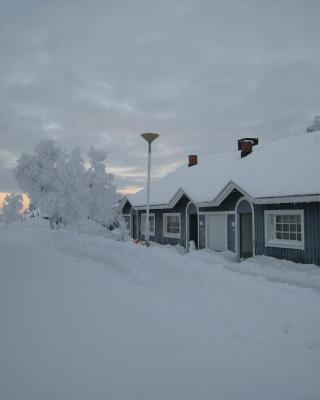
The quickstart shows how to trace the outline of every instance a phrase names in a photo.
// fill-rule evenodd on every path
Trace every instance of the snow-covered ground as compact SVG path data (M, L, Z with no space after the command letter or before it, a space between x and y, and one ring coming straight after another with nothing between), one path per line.
M124 243L84 233L78 234L67 231L54 232L49 230L45 222L28 221L0 227L0 400L124 399L151 400L174 399L261 400L266 399L315 400L320 398L320 276L318 268L264 258L256 258L237 265L228 258L202 251L181 256L174 248L156 246L149 249L129 242Z

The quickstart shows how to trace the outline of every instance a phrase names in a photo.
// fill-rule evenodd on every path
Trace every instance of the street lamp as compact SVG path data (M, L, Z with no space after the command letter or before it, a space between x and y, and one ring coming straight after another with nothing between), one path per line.
M150 244L149 232L149 228L150 224L149 219L150 199L150 185L151 165L151 144L154 140L158 138L159 135L155 133L144 133L140 135L148 142L148 168L147 189L147 204L146 213L145 234L145 241L148 248Z

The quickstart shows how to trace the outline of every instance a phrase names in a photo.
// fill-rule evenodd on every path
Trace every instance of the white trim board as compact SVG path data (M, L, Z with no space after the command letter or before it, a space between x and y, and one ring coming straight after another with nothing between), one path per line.
M231 214L235 214L235 211L199 211L199 215L205 215L224 214L230 215Z
M253 255L254 257L256 253L255 248L255 216L253 204L250 200L244 196L237 201L235 208L235 250L236 256L238 261L240 261L241 256L240 239L240 213L237 212L239 204L243 201L247 201L250 205L252 214L252 249Z
M320 200L320 195L296 195L292 196L271 197L267 197L255 198L254 201L255 204L272 204L291 203L295 203L293 204L307 202L305 203L314 202L319 202Z
M198 245L198 249L199 251L200 239L199 233L200 231L199 210L197 206L193 201L189 201L189 202L186 207L185 212L185 247L186 251L189 251L189 245L190 239L189 241L190 231L190 222L188 216L192 214L188 214L188 210L189 206L193 205L196 207L197 211L197 215L198 233L198 239L197 237Z
M291 249L305 250L305 237L304 232L305 226L304 211L303 209L285 210L280 210L264 210L264 247L271 247ZM271 215L286 215L284 216L293 215L299 215L301 218L301 241L296 241L288 239L289 240L277 239L270 239L270 233L268 229L268 217Z

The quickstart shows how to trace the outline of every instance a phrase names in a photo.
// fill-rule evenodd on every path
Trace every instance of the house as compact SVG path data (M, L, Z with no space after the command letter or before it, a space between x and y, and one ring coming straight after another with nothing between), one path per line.
M245 138L238 141L238 151L229 152L206 157L198 161L197 156L189 156L189 163L151 185L150 216L150 240L163 244L182 245L188 250L190 241L194 242L197 249L207 248L216 251L230 250L240 259L256 255L264 255L291 260L296 262L320 265L320 132L313 132L260 144L257 138ZM132 195L128 195L121 200L120 208L129 226L132 238L144 240L146 208L146 189Z

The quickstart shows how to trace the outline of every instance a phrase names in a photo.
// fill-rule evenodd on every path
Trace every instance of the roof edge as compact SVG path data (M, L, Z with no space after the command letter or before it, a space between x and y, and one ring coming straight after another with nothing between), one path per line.
M320 202L320 194L306 194L304 195L299 195L281 196L267 197L263 197L255 198L254 201L255 204L272 204L287 203L316 202Z

